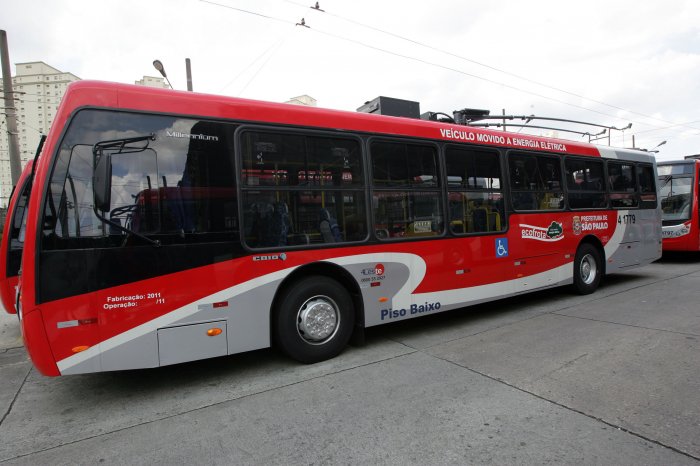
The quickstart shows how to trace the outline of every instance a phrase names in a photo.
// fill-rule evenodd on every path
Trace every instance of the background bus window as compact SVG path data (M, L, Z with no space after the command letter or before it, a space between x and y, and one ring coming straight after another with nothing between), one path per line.
M657 207L657 198L654 173L652 166L639 164L637 167L639 175L640 199L640 207L653 209Z
M356 139L331 137L294 133L262 131L246 131L241 134L242 150L242 180L244 234L246 245L255 248L265 248L361 241L367 238L367 226L363 176L360 145Z
M28 178L23 185L18 187L14 195L18 197L15 205L14 212L9 212L5 220L10 222L7 266L6 273L7 276L14 276L18 275L21 264L21 258L24 245L26 225L27 221L27 206L30 192L31 184Z
M505 222L504 205L501 187L501 173L499 156L498 152L468 149L454 146L447 148L445 154L448 190L449 219L451 233L458 234L492 232L505 230Z
M560 158L551 156L528 154L519 154L515 153L509 155L509 168L512 204L515 210L529 211L534 210L562 210L564 206L564 196L562 186Z
M416 237L428 237L442 235L444 228L437 156L437 152L434 146L411 144L399 142L376 141L371 144L371 153L374 189L373 202L375 235L380 239L398 239Z
M693 177L680 175L665 175L660 178L660 187L661 207L664 221L673 222L677 224L691 219L691 209L693 193Z
M565 164L569 206L573 209L598 209L606 207L606 200L604 178L603 162L598 160L590 160L568 157L565 160Z
M634 164L621 162L608 162L608 188L610 192L610 199L612 207L617 208L635 208L638 206L637 195L637 187Z

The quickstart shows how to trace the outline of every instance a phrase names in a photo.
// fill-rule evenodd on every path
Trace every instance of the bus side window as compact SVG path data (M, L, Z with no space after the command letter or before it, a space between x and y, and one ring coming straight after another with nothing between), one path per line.
M241 147L241 173L243 204L245 211L244 217L245 241L250 248L295 246L309 244L322 244L364 240L367 236L365 197L361 147L358 140L344 136L309 134L303 131L247 130L240 133Z
M589 160L575 157L567 156L565 162L569 206L573 209L581 209L602 208L606 206L606 197L603 182L604 177L603 172L603 162L598 160Z
M655 179L653 175L653 166L641 165L638 165L641 208L656 208L657 202Z
M380 240L386 230L390 239L401 239L415 237L438 236L443 234L444 226L440 189L437 148L430 144L407 143L399 141L377 140L371 143L370 148L373 172L374 196L374 230Z
M612 207L617 208L634 208L638 207L638 203L636 183L635 168L634 164L627 162L614 162L610 161L608 164L608 184L610 192L610 199Z
M515 210L529 211L534 210L561 210L564 206L564 197L562 182L560 159L551 155L524 153L510 153L508 159L511 177L511 199Z
M500 154L498 152L461 146L449 146L446 150L445 155L448 184L449 222L451 233L458 234L498 232L505 229L505 217L501 184ZM520 165L513 168L513 176L517 178L519 185L524 185L522 178L524 173Z

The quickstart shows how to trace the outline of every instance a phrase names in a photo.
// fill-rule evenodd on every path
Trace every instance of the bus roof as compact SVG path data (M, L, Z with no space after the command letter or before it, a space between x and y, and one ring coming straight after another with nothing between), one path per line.
M699 159L694 156L688 156L683 159L668 161L661 161L657 162L657 165L662 166L660 165L665 165L692 164L700 164L700 159Z
M354 131L387 135L429 138L435 140L463 142L497 147L596 156L613 149L582 142L533 136L425 120L327 109L189 92L96 81L79 81L70 84L60 106L56 119L59 125L66 122L72 113L83 107L124 109L144 112L167 113L185 116L212 119L231 119L251 122L302 126L314 128ZM614 149L614 152L641 153L635 150Z

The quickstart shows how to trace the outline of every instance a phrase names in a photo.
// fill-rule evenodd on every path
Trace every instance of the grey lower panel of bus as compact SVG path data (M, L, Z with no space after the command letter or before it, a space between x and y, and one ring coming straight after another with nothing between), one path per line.
M133 338L125 337L112 347L105 347L97 355L63 370L62 374L148 368L270 347L270 310L281 280L275 280L223 300L193 304L186 317L149 328ZM572 283L572 262L536 275L469 288L421 293L419 287L425 275L425 262L416 255L393 253L380 258L381 254L374 255L374 262L366 262L367 256L340 258L331 261L351 274L359 285L364 304L364 319L366 327L449 310L528 292ZM650 229L659 227L655 219L641 211L635 211L635 225L622 225L623 229L615 245L610 244L605 257L608 273L648 263L660 257L660 245L645 238L660 237L650 233ZM215 330L221 333L210 336L208 330Z
M93 357L63 370L61 374L74 374L92 372L148 368L249 351L270 346L270 311L275 292L280 284L279 280L261 286L228 299L207 303L193 304L192 313L184 318L171 322L166 326L155 328L142 335L129 339L112 348L106 349ZM209 336L206 331L218 328L222 334Z
M141 334L131 337L128 332L102 344L101 350L97 355L61 370L62 374L138 369L155 367L265 348L270 347L270 315L273 299L282 280L276 280L226 299L194 304L187 317L171 321L164 325L147 323L141 326ZM385 272L381 277L369 274L376 269L377 262L359 262L338 265L352 274L358 282L364 302L376 309L368 315L368 326L382 323L379 319L380 307L386 307L392 304L381 304L379 300L394 297L401 288L408 296L419 282L408 284L411 275L408 265L398 262L384 262ZM218 328L222 333L211 336L206 332Z
M624 232L619 245L607 258L607 272L611 273L617 270L623 270L648 264L660 258L661 254L661 217L660 212L653 210L641 210L624 210L618 211L618 217L623 223Z

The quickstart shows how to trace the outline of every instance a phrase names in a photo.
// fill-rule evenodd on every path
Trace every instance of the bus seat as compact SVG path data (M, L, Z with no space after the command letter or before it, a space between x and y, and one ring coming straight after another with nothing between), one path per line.
M343 241L342 239L339 226L328 210L329 209L321 208L319 215L319 229L324 242L330 243Z

